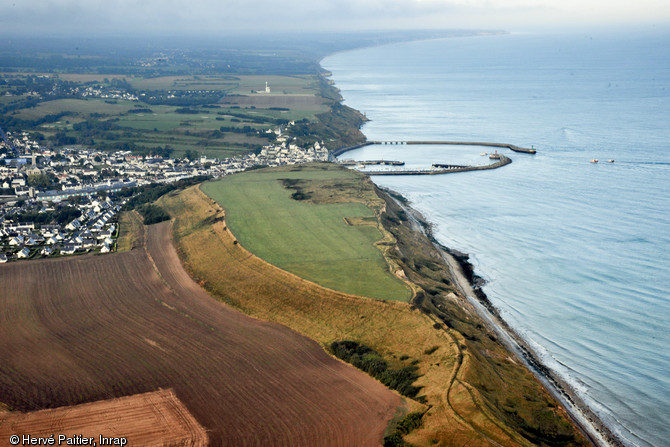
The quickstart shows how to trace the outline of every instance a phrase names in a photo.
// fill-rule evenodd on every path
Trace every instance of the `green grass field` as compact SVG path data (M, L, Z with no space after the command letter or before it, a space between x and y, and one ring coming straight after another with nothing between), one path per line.
M323 170L321 164L296 170L290 168L260 170L229 176L217 181L203 184L201 189L220 204L226 211L226 219L231 230L245 248L274 265L329 288L358 295L390 300L408 300L411 293L403 282L391 274L380 250L372 244L384 237L378 228L370 225L349 225L345 218L375 217L374 211L364 204L355 202L314 204L306 201L298 201L291 198L292 191L285 188L280 179L286 178L320 182L358 179L363 186L363 178L350 171L331 168Z
M220 90L237 94L248 94L253 90L264 90L267 81L272 91L277 93L296 94L314 93L318 92L318 79L313 75L282 76L278 75L201 75L199 76L166 76L151 78L130 77L129 81L134 88L144 90Z
M89 115L92 113L115 115L124 113L133 108L137 103L130 101L118 100L116 104L107 103L102 99L60 99L41 103L34 108L24 109L20 110L16 117L23 119L36 119L41 118L47 115L55 114L67 111L83 115Z

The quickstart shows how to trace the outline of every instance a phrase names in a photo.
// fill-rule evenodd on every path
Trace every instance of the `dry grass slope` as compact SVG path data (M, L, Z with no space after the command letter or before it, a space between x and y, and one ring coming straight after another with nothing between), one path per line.
M427 411L421 428L413 432L407 439L420 445L497 446L534 445L498 416L496 408L470 383L487 375L476 375L478 356L465 349L468 342L460 332L448 328L428 315L405 303L384 301L354 296L324 288L273 266L252 254L239 244L226 224L224 211L196 187L163 198L160 203L176 217L174 232L181 258L190 274L213 295L255 317L277 322L292 328L326 346L335 340L356 340L378 351L394 366L417 365L422 376L417 382L427 400L428 408L416 403L410 404L413 411ZM537 384L528 371L522 379ZM531 392L538 393L538 386Z
M142 239L143 230L141 216L135 211L126 211L121 214L119 222L119 236L117 240L117 252L124 252L129 251L134 248L138 248L139 243Z

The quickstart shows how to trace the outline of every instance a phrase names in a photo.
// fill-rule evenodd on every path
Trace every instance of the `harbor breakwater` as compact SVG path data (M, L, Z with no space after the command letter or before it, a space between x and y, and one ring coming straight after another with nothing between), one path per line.
M331 160L333 161L339 156L349 151L372 145L453 145L472 146L491 147L507 149L520 153L535 154L536 150L533 148L528 149L505 143L481 142L445 141L439 141L370 141L357 145L341 148L331 151ZM496 169L511 163L512 159L499 153L498 161L489 165L475 166L463 166L434 164L435 167L445 166L445 168L437 169L411 169L389 170L361 171L366 174L371 175L434 175L461 172Z

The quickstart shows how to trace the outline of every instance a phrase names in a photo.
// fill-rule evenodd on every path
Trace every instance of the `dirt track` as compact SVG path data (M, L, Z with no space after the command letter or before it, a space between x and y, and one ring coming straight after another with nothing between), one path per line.
M208 431L212 445L307 446L380 445L385 427L401 400L366 375L328 356L316 343L279 325L255 320L215 301L184 272L169 237L169 223L148 227L147 250L136 249L128 253L12 263L0 268L0 400L16 410L27 411L77 404L152 391L160 388L173 388L178 398Z

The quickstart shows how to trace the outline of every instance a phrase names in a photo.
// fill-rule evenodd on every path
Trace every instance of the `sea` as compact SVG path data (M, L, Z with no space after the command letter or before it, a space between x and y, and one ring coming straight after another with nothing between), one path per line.
M498 149L514 161L500 169L426 176L372 176L374 183L401 193L433 224L435 237L446 246L469 254L477 274L487 281L483 289L505 319L534 349L544 364L565 380L614 433L630 446L666 446L670 440L670 28L649 29L561 33L514 33L406 42L336 53L321 60L348 106L363 112L369 120L361 129L370 141L445 140L500 142L538 150L535 156ZM377 159L405 161L407 168L430 169L432 163L475 165L492 162L482 154L496 149L472 146L399 145L373 145L342 154L341 159L366 160Z

